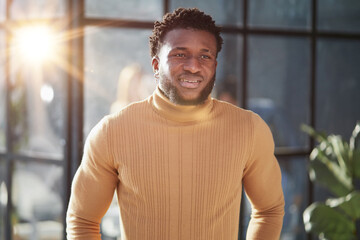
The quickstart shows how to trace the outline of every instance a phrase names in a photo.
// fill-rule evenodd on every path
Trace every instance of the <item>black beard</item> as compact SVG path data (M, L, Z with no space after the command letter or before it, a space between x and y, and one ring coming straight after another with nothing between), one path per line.
M187 100L181 97L181 96L178 92L177 88L173 85L169 79L164 76L160 75L160 79L162 79L163 84L161 84L162 88L163 89L159 88L164 95L173 103L180 105L199 105L205 102L205 101L211 93L213 89L215 82L216 74L215 72L213 76L210 80L205 87L201 92L198 98L191 100Z

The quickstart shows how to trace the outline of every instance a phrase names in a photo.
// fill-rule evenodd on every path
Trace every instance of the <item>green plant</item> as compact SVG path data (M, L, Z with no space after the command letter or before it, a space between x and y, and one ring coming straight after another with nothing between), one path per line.
M310 127L305 125L301 128L319 143L313 150L310 155L309 174L311 181L316 182L325 187L336 197L334 198L329 198L324 202L317 202L313 203L304 210L303 217L306 232L307 231L318 235L319 239L336 240L348 240L357 239L359 229L356 229L356 221L360 221L360 191L356 185L360 178L360 122L358 122L355 127L349 142L345 142L339 135L326 135L316 131Z

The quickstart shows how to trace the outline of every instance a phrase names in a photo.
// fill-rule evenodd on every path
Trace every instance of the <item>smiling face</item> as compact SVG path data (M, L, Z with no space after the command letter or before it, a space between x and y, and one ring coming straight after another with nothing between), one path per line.
M166 34L158 54L152 60L153 71L159 75L159 89L174 103L184 105L195 105L200 104L205 101L213 89L217 64L216 57L217 52L215 36L207 31L190 29L173 29Z

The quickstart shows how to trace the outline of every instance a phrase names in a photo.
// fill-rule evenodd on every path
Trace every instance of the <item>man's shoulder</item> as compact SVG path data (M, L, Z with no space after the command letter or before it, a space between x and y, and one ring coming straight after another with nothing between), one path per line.
M233 126L238 126L242 128L246 127L252 129L260 127L258 126L266 125L265 121L256 113L250 110L245 109L224 101L214 99L214 105L216 114L220 119L224 119L228 122L230 121Z
M215 107L217 111L221 112L221 114L229 115L235 117L239 117L246 118L250 119L257 115L257 114L250 110L249 110L242 108L230 103L216 99L213 99Z

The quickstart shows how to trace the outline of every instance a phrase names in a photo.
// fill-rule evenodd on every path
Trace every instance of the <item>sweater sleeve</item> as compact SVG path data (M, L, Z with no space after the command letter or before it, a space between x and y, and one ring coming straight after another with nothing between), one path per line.
M112 200L113 196L118 180L116 167L114 167L113 160L109 151L109 144L107 130L107 122L105 118L92 129L86 141L82 161L75 175L73 180L70 199L66 217L67 227L67 240L100 240L100 223L102 218L105 214Z
M284 198L281 183L281 173L279 165L274 155L274 144L271 132L269 128L263 120L258 115L253 114L252 118L253 126L253 144L251 156L245 167L243 179L244 187L246 193L251 204L252 210L251 218L248 229L246 239L251 240L278 240L280 236L282 226L284 211Z

